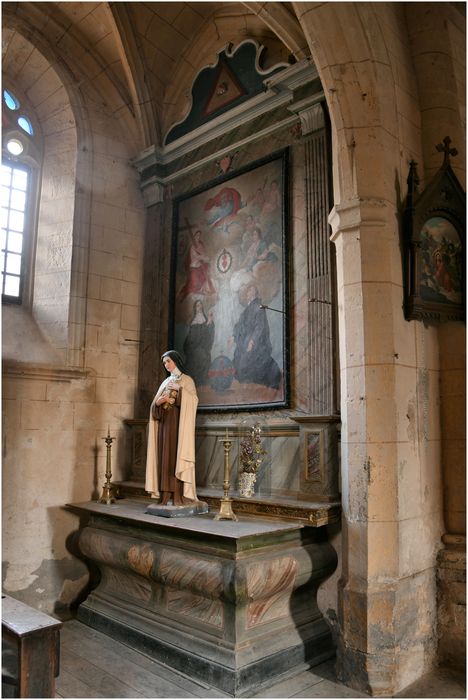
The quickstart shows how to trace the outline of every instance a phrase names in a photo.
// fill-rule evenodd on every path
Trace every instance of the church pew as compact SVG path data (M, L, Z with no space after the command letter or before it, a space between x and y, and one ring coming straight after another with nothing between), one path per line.
M39 698L55 698L55 678L59 675L60 635L61 622L7 595L2 594L2 697Z

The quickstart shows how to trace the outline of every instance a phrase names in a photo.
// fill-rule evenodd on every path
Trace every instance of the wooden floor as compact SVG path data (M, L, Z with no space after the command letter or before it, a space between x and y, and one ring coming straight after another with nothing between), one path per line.
M196 682L183 674L175 672L163 664L154 661L148 657L75 620L65 621L61 632L61 655L60 674L56 683L56 697L63 698L220 698L229 696L200 682ZM330 660L308 671L301 672L292 678L278 682L250 697L269 698L349 698L370 697L335 682L334 661ZM419 681L396 697L421 698L429 697L450 698L466 698L463 678L448 671L440 671Z

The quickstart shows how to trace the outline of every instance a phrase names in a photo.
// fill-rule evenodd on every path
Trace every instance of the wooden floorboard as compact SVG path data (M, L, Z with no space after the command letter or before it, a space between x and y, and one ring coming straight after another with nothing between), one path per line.
M61 667L78 680L83 680L102 694L103 685L106 689L105 693L94 697L148 697L152 698L229 697L220 691L214 690L207 685L193 680L181 673L176 672L164 665L132 649L104 634L75 620L65 623L61 635L61 646L62 650ZM125 681L120 689L115 674ZM61 687L57 681L57 692L62 694ZM85 666L92 659L89 669Z
M59 677L56 682L56 697L67 698L95 698L104 697L104 695L99 693L93 688L79 678L79 675L74 675L67 670L62 666Z
M97 697L106 697L111 698L116 697L127 698L136 697L146 697L131 685L132 679L123 674L119 673L117 678L115 672L118 667L111 673L108 673L102 665L102 656L94 658L92 662L66 649L61 649L61 661L62 665L68 672L72 676L77 679L86 679L86 683L93 691ZM57 690L61 693L60 676L57 685Z
M311 686L310 679L305 672L291 678L285 679L274 684L265 689L260 690L251 697L255 698L288 698L292 695L299 694L306 688ZM321 679L317 678L317 683L321 682Z
M62 698L193 698L226 698L231 696L174 670L163 664L75 620L65 621L61 631L61 647L60 674L56 681L56 698ZM250 698L363 698L370 697L341 684L336 681L334 660L329 660L311 669L298 672L295 676L282 679L260 690ZM394 697L417 698L466 698L464 678L447 671L437 670Z
M282 680L270 686L259 691L252 696L254 698L290 698L299 697L303 698L326 697L334 698L347 697L370 697L366 695L341 686L335 682L334 667L334 660L321 664L308 670L300 672L294 676Z

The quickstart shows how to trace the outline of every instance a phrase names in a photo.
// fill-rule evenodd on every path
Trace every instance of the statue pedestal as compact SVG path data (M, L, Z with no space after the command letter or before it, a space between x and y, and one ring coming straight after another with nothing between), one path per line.
M79 547L84 556L97 565L101 573L100 583L79 607L78 618L85 623L193 677L235 696L250 693L286 674L294 674L335 654L330 631L317 606L316 592L319 585L336 567L336 553L327 541L324 528L313 528L300 523L240 516L238 521L214 520L214 513L192 517L168 518L145 514L147 501L124 499L109 506L93 502L68 506L88 519L79 534Z
M188 517L208 513L208 507L207 503L200 501L187 505L168 505L152 504L146 507L145 514L168 518L181 517Z

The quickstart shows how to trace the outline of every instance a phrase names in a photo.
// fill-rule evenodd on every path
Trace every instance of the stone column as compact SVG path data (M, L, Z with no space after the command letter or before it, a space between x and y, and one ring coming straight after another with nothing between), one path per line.
M439 660L444 663L461 667L465 666L466 612L466 398L466 327L464 323L449 322L438 327L440 362L440 396L442 447L441 458L443 477L444 511L445 532L438 558L438 616ZM451 139L451 144L459 153L450 161L455 173L462 184L466 182L466 131L464 125L466 106L466 79L465 18L451 5L437 2L421 7L416 3L409 3L405 9L421 105L421 122L426 184L441 166L441 156L435 147L447 134Z
M337 252L337 272L341 371L343 553L342 574L339 584L339 631L337 669L340 679L348 685L376 696L390 695L412 682L433 662L435 651L433 632L435 624L434 545L440 535L441 517L439 500L432 495L438 491L437 472L439 443L436 409L432 414L428 407L437 407L438 369L428 370L429 359L418 349L423 345L433 352L435 345L434 332L403 321L401 263L393 206L379 198L355 199L334 207L330 220Z
M142 182L143 195L147 210L143 268L141 319L141 339L139 365L138 392L135 415L139 418L147 417L150 405L159 384L158 379L162 376L160 355L164 340L167 336L168 317L167 298L170 276L170 241L164 239L164 189L155 179Z

